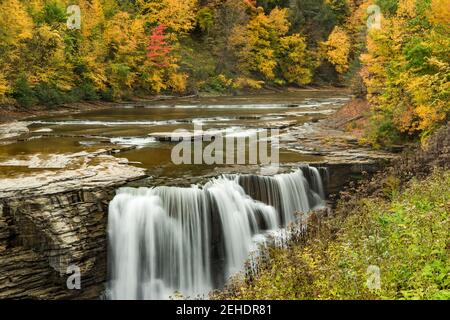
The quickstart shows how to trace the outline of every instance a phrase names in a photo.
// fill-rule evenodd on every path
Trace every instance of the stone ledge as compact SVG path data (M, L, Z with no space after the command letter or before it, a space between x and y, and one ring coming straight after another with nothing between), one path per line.
M114 197L117 188L129 182L146 176L144 169L130 166L111 156L102 155L89 160L80 167L56 171L44 171L30 176L2 179L0 185L0 298L65 299L98 299L104 290L107 272L107 218L109 201ZM81 290L68 290L66 284L68 276L67 267L71 265L77 265L81 271Z
M82 164L73 168L68 168L55 171L51 171L47 170L38 172L34 174L9 178L1 179L0 190L0 199L5 198L52 194L74 190L99 188L118 185L145 177L145 169L127 165L123 160L107 155L100 155L93 158L85 158Z

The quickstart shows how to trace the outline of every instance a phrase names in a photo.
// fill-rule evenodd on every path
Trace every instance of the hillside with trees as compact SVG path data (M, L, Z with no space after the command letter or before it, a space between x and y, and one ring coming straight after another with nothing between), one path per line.
M375 145L390 144L417 138L424 139L449 118L449 10L445 0L234 0L140 0L132 1L98 0L69 2L64 0L3 0L0 5L0 104L27 107L39 104L53 106L79 101L103 100L110 101L157 94L234 93L244 90L286 86L329 85L349 86L357 96L366 97L372 107L364 140ZM76 13L68 10L70 3L80 7L78 26Z

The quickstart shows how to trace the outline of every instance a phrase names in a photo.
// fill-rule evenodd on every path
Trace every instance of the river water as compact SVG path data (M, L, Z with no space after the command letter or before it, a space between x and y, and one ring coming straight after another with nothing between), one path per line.
M195 125L201 126L202 130L210 130L225 131L229 134L237 136L265 128L279 128L281 135L290 127L308 122L320 120L332 113L348 99L346 92L335 90L303 91L263 94L252 96L176 99L118 106L112 108L67 115L48 116L28 119L31 133L15 143L0 146L0 176L9 176L36 171L41 169L7 165L12 160L25 160L34 155L44 158L54 154L65 154L85 151L89 152L112 146L131 147L134 149L115 155L130 160L135 165L146 168L152 176L173 178L178 177L198 176L218 172L225 167L232 171L240 171L243 166L217 165L174 165L170 154L175 143L157 141L152 134L183 129L192 132ZM280 148L280 163L290 163L320 161L320 157L300 154Z

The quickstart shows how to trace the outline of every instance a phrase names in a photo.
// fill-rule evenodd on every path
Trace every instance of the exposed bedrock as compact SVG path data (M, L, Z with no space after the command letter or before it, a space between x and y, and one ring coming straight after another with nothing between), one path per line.
M21 179L3 179L0 188L0 298L65 299L77 298L81 299L98 298L104 289L106 278L106 238L107 210L109 202L114 196L116 188L127 182L144 176L142 170L120 164L111 159L94 166L47 175L42 174L35 177L33 188L22 188ZM81 275L81 290L68 290L67 281L74 271L67 274L69 265L79 267Z

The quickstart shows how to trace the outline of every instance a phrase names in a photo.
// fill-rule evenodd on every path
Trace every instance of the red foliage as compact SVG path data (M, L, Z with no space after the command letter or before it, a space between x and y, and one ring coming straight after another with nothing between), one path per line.
M160 67L169 66L169 55L172 50L172 48L166 39L165 31L167 27L164 25L159 25L153 29L151 34L149 38L149 43L147 47L147 56L152 64Z

